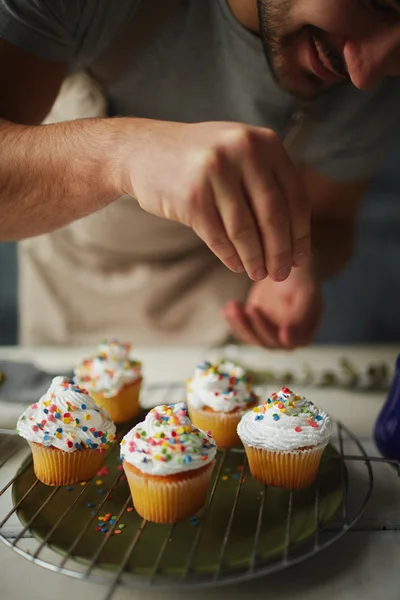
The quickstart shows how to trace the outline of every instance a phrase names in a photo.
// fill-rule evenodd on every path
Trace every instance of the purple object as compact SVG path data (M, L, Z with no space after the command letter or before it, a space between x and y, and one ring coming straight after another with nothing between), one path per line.
M374 434L375 442L379 450L384 457L400 461L400 354L396 362L394 377L391 386L387 399L378 417L375 425Z

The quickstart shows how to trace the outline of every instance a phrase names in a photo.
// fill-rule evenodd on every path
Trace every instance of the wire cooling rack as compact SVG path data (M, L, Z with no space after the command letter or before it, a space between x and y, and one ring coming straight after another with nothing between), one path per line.
M133 509L128 487L118 457L117 444L110 454L107 468L93 480L80 485L64 488L43 486L34 476L29 449L25 441L11 431L0 429L0 539L15 552L42 567L77 578L106 584L106 600L110 600L118 586L141 588L202 588L241 582L278 571L311 557L337 540L355 524L365 508L373 489L372 461L379 460L368 456L361 443L342 423L336 422L336 435L325 468L322 464L315 486L306 491L285 491L259 486L250 476L244 451L239 449L219 451L211 489L204 511L187 522L174 525L156 525L141 519ZM143 404L147 407L181 401L184 397L184 390L181 384L147 386L143 392ZM351 467L356 460L363 468L354 474ZM126 428L118 432L120 437L125 434Z

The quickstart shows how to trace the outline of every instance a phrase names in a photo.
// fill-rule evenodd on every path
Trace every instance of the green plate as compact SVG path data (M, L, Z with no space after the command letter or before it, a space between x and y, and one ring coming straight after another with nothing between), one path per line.
M244 475L224 554L223 567L224 575L248 568L253 552L261 499L264 488L252 479L245 465L243 473L244 453L230 451L226 454L209 511L202 524L202 531L192 565L192 573L209 577L216 572L225 535L240 480ZM86 564L91 562L105 535L110 535L97 560L100 567L114 570L118 569L142 521L135 511L125 511L117 523L125 526L120 529L121 534L112 535L96 530L98 517L107 514L118 515L129 498L129 488L123 476L97 513L99 504L105 499L112 483L121 471L117 446L108 456L106 464L110 473L92 480L75 505L61 521L46 543L50 548L63 555L67 553L90 519L92 520L73 551L74 560ZM284 549L287 532L287 517L290 492L280 489L266 488L264 507L257 554L257 567L262 566L280 557ZM188 558L202 518L201 514L196 518L176 525L163 553L157 573L171 579L184 573ZM319 482L319 522L321 527L329 521L342 504L342 491L340 465L337 452L332 446L328 446L322 458ZM136 575L146 575L151 573L163 544L170 532L172 526L147 523L126 567L127 572ZM315 488L293 492L290 532L290 548L298 546L314 536L316 528L315 509ZM66 488L60 488L28 528L31 534L41 542L56 522L82 491L81 484ZM27 525L54 489L39 483L18 507L17 514L23 524ZM36 480L31 462L27 458L13 486L13 501L16 505ZM218 452L219 462L224 455ZM133 506L129 501L127 508Z

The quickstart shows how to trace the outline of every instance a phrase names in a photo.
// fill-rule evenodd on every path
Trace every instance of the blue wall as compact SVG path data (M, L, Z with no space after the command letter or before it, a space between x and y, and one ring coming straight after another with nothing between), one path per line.
M324 321L318 340L325 343L355 342L400 342L400 170L400 147L396 147L372 184L365 202L359 221L356 251L352 260L347 268L325 286L326 310Z
M17 309L16 305L17 291L17 267L16 248L15 244L8 243L0 244L0 345L11 344L16 343L17 335Z

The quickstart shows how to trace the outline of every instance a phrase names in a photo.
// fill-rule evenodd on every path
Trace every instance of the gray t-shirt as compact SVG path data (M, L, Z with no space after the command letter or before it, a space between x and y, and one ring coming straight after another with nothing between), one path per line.
M238 121L272 128L282 136L296 105L294 98L281 90L272 77L264 56L260 40L240 25L232 14L225 0L182 0L180 7L156 38L150 41L138 60L128 61L123 71L108 90L112 111L118 114L185 122L223 120ZM398 132L399 122L400 78L386 78L371 91L358 91L350 84L336 89L312 104L314 126L302 151L302 160L323 174L337 180L356 180L370 177L381 160L391 136ZM74 70L90 65L91 61L107 47L126 21L132 17L141 0L0 0L0 35L10 42L40 57L66 62Z

